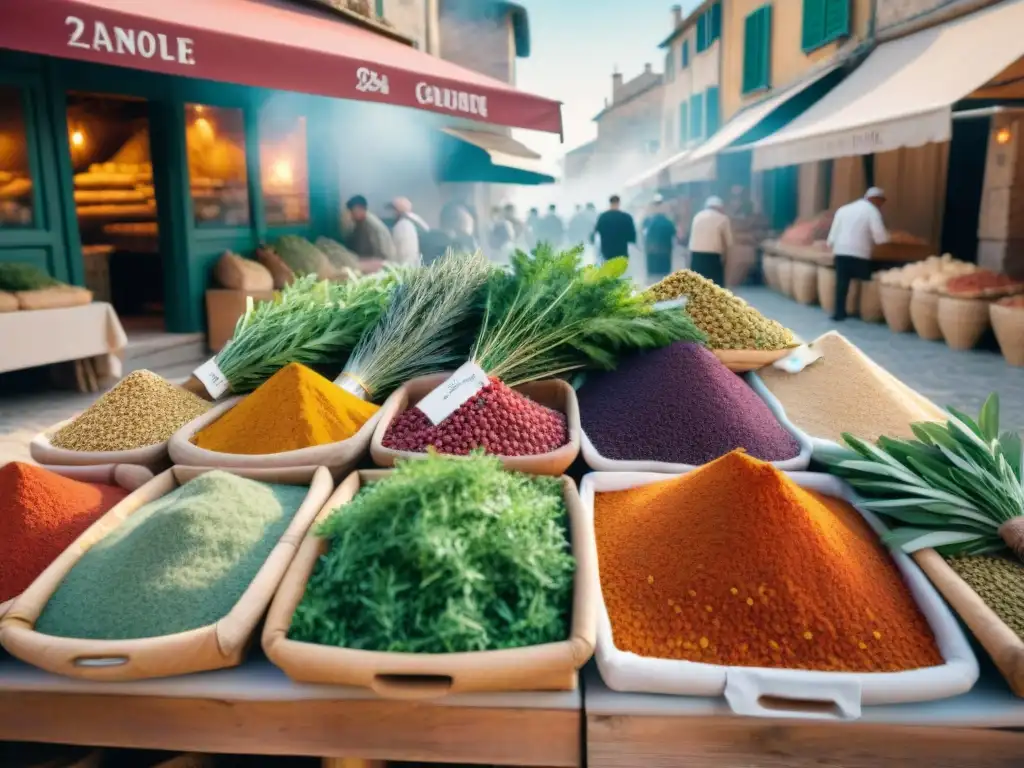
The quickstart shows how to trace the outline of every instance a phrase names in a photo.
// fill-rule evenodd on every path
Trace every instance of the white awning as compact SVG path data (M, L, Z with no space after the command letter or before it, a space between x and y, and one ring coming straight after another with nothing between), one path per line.
M659 163L652 168L648 169L641 174L628 180L624 185L627 190L655 189L663 185L659 183L659 176L672 165L681 161L690 153L690 150L684 150Z
M510 136L487 131L462 128L445 127L441 129L443 133L485 151L494 165L534 173L543 174L541 163L541 155Z
M810 109L780 131L752 145L754 170L761 170L847 156L868 154L950 140L953 103L972 95L989 95L1000 88L992 81L1024 55L1024 0L1006 0L999 4L954 21L883 44L873 51L860 67Z
M680 162L671 164L669 174L672 184L714 180L716 176L716 164L715 159L718 153L730 146L786 102L837 69L843 61L837 59L794 85L771 96L745 109L737 114L709 139L695 149Z

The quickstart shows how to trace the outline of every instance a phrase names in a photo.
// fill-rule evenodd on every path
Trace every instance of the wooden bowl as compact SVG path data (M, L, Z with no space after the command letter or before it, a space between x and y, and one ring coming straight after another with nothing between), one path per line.
M732 371L738 373L753 371L766 367L791 353L792 347L780 350L712 350L716 357Z

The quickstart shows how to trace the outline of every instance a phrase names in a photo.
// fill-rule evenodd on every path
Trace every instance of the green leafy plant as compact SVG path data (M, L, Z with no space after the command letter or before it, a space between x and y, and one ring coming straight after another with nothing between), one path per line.
M512 256L510 270L493 275L487 286L483 322L470 356L484 371L511 386L587 368L613 369L621 356L630 352L663 347L675 341L705 341L705 336L681 309L656 311L651 301L635 292L632 282L623 277L629 264L626 258L611 259L599 267L582 265L582 245L559 253L544 243L532 255L520 252Z
M885 539L890 545L910 552L933 547L944 555L975 555L1009 550L1024 559L1024 466L1020 434L999 431L999 399L995 393L986 398L977 421L951 407L947 423L916 423L911 426L916 440L881 437L876 446L845 433L842 438L850 448L830 449L814 456L826 465L829 472L847 480L863 499L862 506L887 518L894 526Z
M448 653L513 648L567 639L575 562L568 545L562 484L558 478L530 476L504 470L499 459L478 453L462 460L431 454L425 458L401 463L388 477L363 488L352 501L338 509L318 528L317 534L328 539L328 551L319 559L291 623L289 637L297 640L355 649L420 653Z
M283 289L274 300L257 304L249 296L246 311L237 323L232 338L214 359L229 382L231 393L240 394L252 391L280 369L291 362L313 365L339 363L356 344L365 330L378 320L394 289L408 277L408 270L389 269L378 274L364 277L352 275L344 282L320 281L314 274L299 278Z
M0 290L15 291L30 291L63 285L44 271L34 265L20 262L0 262Z

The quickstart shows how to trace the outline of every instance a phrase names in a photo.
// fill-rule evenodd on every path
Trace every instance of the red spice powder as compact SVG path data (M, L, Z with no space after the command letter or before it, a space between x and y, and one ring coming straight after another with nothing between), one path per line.
M11 462L0 468L0 603L14 598L26 589L39 574L91 524L128 494L127 490L111 485L85 483L66 478L36 466L18 462Z
M894 562L863 518L846 502L805 490L772 466L736 450L694 472L640 488L596 494L595 519L601 583L617 648L644 656L728 665L856 672L898 671L943 664L929 625L917 607Z

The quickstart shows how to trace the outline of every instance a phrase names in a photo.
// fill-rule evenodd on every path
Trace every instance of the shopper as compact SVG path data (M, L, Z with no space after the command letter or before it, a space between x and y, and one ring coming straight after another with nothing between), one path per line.
M595 237L599 239L600 254L604 261L621 256L629 257L629 246L637 242L637 234L633 217L620 209L621 201L619 195L612 195L609 200L609 210L604 212L598 217L593 231L590 236L590 241L594 243Z
M412 211L412 202L407 198L401 197L394 199L390 205L394 213L396 220L392 230L392 237L395 249L395 262L402 264L416 264L421 258L421 235L429 232L430 228L424 220Z
M565 227L563 222L557 213L557 209L556 205L550 204L547 213L543 218L539 224L540 230L538 241L545 241L552 247L556 249L560 249L564 243L565 237Z
M355 195L347 201L346 208L352 223L352 228L347 238L346 245L361 257L394 261L396 257L394 243L390 232L381 219L369 211L367 199L361 195Z
M532 251L537 245L541 238L543 226L541 217L538 208L534 207L529 209L525 224L525 243L528 249Z
M581 204L577 204L573 215L570 219L566 231L566 235L569 246L575 247L585 242L588 238L590 232L592 231L593 225L591 220Z
M732 244L733 240L729 218L724 214L724 204L720 197L712 196L707 199L704 209L695 216L691 225L689 244L691 256L691 269L720 286L724 286L724 265L723 260Z
M665 205L663 197L659 194L655 196L650 213L645 219L643 223L647 276L651 281L657 281L671 273L672 253L676 232L676 227L672 220L665 214Z
M870 261L874 245L889 242L889 236L884 224L881 209L886 200L884 190L872 186L861 199L840 207L835 215L827 241L833 252L836 278L834 321L845 320L847 296L851 280L870 280L874 271L880 267L892 265L877 264Z

